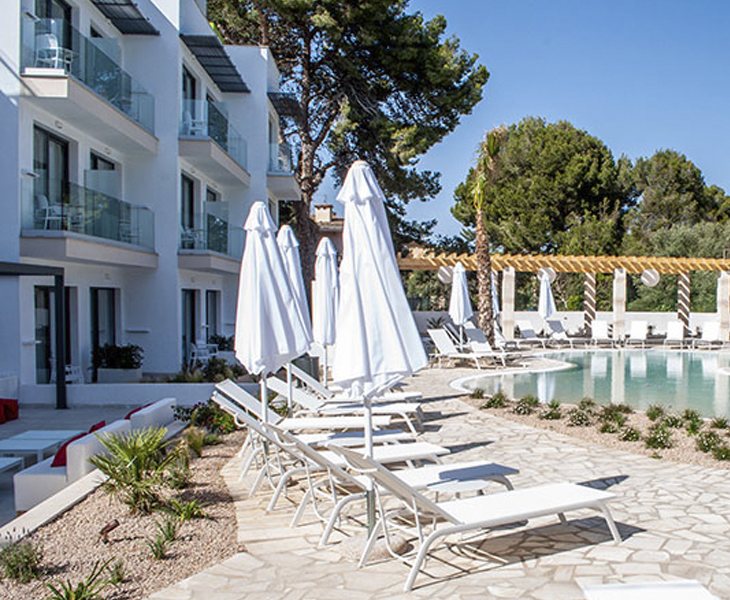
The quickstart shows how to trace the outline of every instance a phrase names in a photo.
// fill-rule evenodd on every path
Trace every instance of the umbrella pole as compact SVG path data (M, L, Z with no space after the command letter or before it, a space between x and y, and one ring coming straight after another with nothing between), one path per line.
M290 415L292 411L293 393L293 377L291 367L291 363L287 363L286 367L287 375L288 392L287 393L287 414Z
M326 387L327 387L328 377L327 366L328 368L328 357L327 344L323 344L324 351L323 372L323 382L325 386Z
M264 373L262 373L260 381L260 389L261 411L261 415L263 423L268 423L268 405L267 392L266 377Z
M372 409L370 399L364 399L365 415L365 449L366 453L369 458L373 458L373 436ZM372 532L375 526L375 500L373 484L372 480L368 477L366 489L367 513L367 517L368 535Z

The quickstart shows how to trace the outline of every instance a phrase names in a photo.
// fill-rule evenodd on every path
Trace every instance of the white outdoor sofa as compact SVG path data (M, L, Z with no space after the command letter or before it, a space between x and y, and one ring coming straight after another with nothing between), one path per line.
M66 467L51 467L54 457L50 457L14 475L14 495L16 512L26 511L60 491L70 484L91 472L94 468L89 459L94 456L103 452L104 448L98 436L127 433L134 430L150 427L167 427L167 438L172 437L185 426L174 419L174 410L176 403L175 398L164 398L132 414L129 419L121 419L113 422L100 429L69 444L66 450L67 462Z

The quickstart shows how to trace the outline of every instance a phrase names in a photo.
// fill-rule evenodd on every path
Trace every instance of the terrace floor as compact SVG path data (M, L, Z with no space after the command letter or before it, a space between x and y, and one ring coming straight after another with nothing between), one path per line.
M511 479L517 488L560 481L582 482L608 489L618 496L610 505L625 541L615 546L602 520L589 511L570 512L565 526L552 516L531 521L530 526L504 528L484 536L438 546L411 595L400 593L409 567L393 558L358 569L352 550L361 530L349 525L324 550L316 547L322 527L309 511L302 526L292 529L288 526L294 507L283 502L280 509L267 515L264 510L269 494L262 492L248 499L246 482L238 483L239 458L229 463L223 471L237 501L239 552L224 562L151 596L155 600L228 600L266 598L308 599L347 598L351 600L378 598L526 598L567 600L582 597L581 583L642 582L683 578L697 579L719 597L730 597L730 481L725 470L673 463L586 444L554 432L534 428L479 412L456 398L448 382L469 372L463 369L429 369L412 380L410 387L425 392L427 423L422 439L447 446L452 452L443 462L482 459L516 467L522 472ZM299 488L291 488L290 495L298 500ZM475 551L490 554L474 560Z

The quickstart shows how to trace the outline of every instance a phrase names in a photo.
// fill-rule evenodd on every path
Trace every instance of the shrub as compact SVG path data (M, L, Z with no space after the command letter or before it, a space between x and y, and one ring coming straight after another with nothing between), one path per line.
M619 429L619 425L613 421L604 421L600 423L599 432L602 433L617 433Z
M201 457L203 448L205 445L205 438L206 432L202 429L194 426L190 426L183 432L183 438L189 451L197 457Z
M515 403L512 409L513 413L521 415L529 415L533 413L539 404L539 400L535 397L529 395L522 398Z
M685 430L688 435L697 435L701 431L704 424L704 420L700 416L685 421Z
M644 439L645 445L647 448L654 449L664 449L671 448L673 444L671 431L665 426L661 424L655 424L649 429L647 434Z
M94 350L92 361L94 368L125 369L137 369L141 367L143 362L144 351L140 346L132 344L122 345L107 344Z
M730 460L730 448L726 445L720 445L714 449L712 453L714 458L717 460L724 461Z
M158 533L156 537L151 539L147 539L146 544L155 560L162 560L166 558L169 544L165 537Z
M108 570L109 576L109 580L110 584L116 586L124 582L126 578L126 574L125 570L124 563L121 559L119 559L109 566Z
M475 399L482 399L484 396L484 390L480 388L475 388L470 394L470 398Z
M212 433L227 434L235 431L236 427L233 417L228 413L224 411L210 399L207 403L198 403L191 407L179 407L175 409L175 418L180 421L194 426L201 427Z
M176 451L176 459L172 461L167 470L166 479L166 483L168 487L178 490L186 488L189 484L191 476L189 461L189 454L186 448L185 451Z
M158 535L168 542L173 542L177 537L179 526L179 521L168 517L164 521L155 523L158 533Z
M587 413L592 413L596 410L598 405L595 400L589 397L583 397L578 404L578 409Z
M699 412L693 409L688 409L683 410L682 417L685 422L689 422L699 420L703 419L702 418Z
M684 423L683 419L679 415L672 413L668 413L660 422L668 428L681 428Z
M696 447L700 452L708 453L713 451L722 444L722 439L715 431L703 431L698 434L696 440Z
M180 521L183 522L195 519L208 518L202 506L198 500L183 501L174 498L170 499L165 507L165 510L174 516Z
M179 461L179 445L172 448L170 442L165 441L166 430L162 428L147 428L119 435L98 436L108 453L91 457L91 463L109 478L102 486L107 492L118 497L134 513L148 513L160 504L160 492L166 482L168 470Z
M656 421L662 418L666 414L665 410L663 406L654 404L649 406L646 410L645 413L648 419L652 421Z
M591 415L587 411L580 408L572 408L568 413L568 425L572 427L583 427L591 425L592 423Z
M637 441L641 439L641 434L639 430L633 427L625 427L620 431L618 436L621 441Z
M721 417L717 417L711 420L710 427L717 429L726 429L730 428L730 423L727 418Z
M611 405L602 407L598 417L600 422L603 424L609 424L615 426L611 432L611 433L615 432L621 427L625 425L627 418L624 413L619 410L615 409L613 405Z
M506 396L500 389L489 398L481 405L481 408L491 409L504 408L507 404L508 401Z
M552 400L546 407L540 415L540 418L546 420L558 420L562 418L562 412L560 408L560 403L556 400Z
M9 544L0 551L0 569L4 577L22 583L27 583L39 576L40 565L42 558L42 548L38 545L30 541L18 541Z
M74 586L69 580L57 585L46 584L51 593L49 600L102 600L102 590L112 583L110 579L102 579L102 575L106 572L112 559L108 559L106 562L96 561L89 576Z

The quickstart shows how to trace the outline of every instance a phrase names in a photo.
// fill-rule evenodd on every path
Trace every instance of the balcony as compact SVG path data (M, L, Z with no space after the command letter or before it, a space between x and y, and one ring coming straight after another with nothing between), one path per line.
M178 254L178 267L192 270L213 271L229 274L238 274L243 249L244 233L242 227L234 227L230 225L228 217L228 205L224 202L204 202L202 214L196 216L196 228L181 227L180 236L180 248Z
M214 179L224 185L250 185L250 176L247 170L247 148L245 140L229 121L225 104L201 100L184 100L181 109L179 140L179 154L195 167L208 174Z
M157 256L154 251L154 214L150 209L123 201L98 191L72 183L56 181L46 186L38 178L24 186L22 195L21 256L74 262L157 268Z
M293 172L290 146L286 143L269 143L269 163L267 177L267 186L271 193L280 200L285 201L300 200L300 190Z
M119 65L120 51L115 41L107 38L88 39L65 21L58 19L39 19L26 16L22 23L21 74L23 78L23 94L26 99L81 130L88 132L101 141L122 151L135 152L144 151L157 153L158 140L154 135L154 98Z

